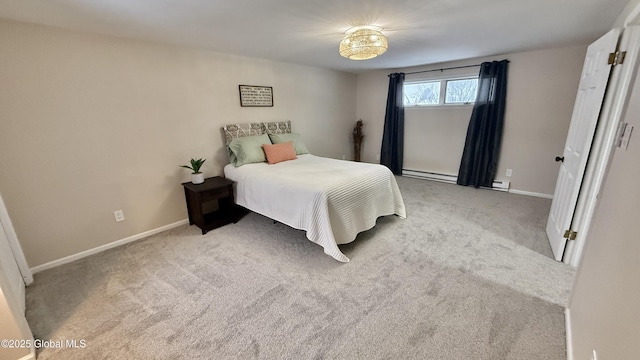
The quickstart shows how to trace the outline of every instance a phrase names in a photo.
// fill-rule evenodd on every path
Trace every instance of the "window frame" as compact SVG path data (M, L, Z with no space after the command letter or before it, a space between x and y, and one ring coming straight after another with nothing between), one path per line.
M460 102L456 103L445 103L447 86L449 81L473 79L479 80L479 74L461 75L463 74L446 77L428 78L405 81L403 85L403 93L404 91L404 86L413 84L428 83L440 83L440 90L438 104L428 104L418 105L420 104L410 105L404 104L404 95L403 98L403 106L408 109L417 108L426 108L449 107L467 107L475 105L475 100L471 102L465 103ZM477 87L476 89L476 95L477 93Z

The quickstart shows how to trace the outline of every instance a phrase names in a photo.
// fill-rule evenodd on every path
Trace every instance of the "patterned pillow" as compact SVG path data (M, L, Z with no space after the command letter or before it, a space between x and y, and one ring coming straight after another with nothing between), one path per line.
M280 122L270 122L262 123L262 132L268 134L278 134L291 133L291 121L284 121Z
M293 146L293 142L289 140L289 142L277 144L270 145L266 144L262 145L268 164L274 164L288 160L293 160L297 158Z

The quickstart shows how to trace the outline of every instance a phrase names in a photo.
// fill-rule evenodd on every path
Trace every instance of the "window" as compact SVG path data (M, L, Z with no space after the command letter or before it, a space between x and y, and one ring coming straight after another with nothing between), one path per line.
M450 80L446 81L446 87L445 104L469 104L475 102L477 90L478 81L477 77L472 79L466 79Z
M433 81L431 82L405 83L403 88L404 96L404 106L438 105L440 101L440 90L441 86L440 81Z
M478 77L471 77L467 78L422 81L406 82L403 89L404 93L404 97L403 102L406 107L421 106L453 105L470 104L474 103L476 97L478 81Z

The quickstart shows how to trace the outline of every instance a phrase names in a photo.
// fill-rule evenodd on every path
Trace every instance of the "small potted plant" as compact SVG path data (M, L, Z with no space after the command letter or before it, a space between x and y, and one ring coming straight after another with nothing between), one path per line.
M181 165L180 167L186 168L192 170L192 176L191 174L193 184L200 184L204 182L204 174L199 171L206 159L199 158L201 159L196 159L192 158L190 161L191 166L187 165Z

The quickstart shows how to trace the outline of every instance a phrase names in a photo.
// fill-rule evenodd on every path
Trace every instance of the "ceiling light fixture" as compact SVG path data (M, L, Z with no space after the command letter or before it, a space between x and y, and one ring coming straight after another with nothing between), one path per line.
M380 27L372 26L357 26L347 30L344 37L340 43L339 48L340 55L351 60L365 60L374 58L384 53L388 48L388 41L384 34L382 34Z

